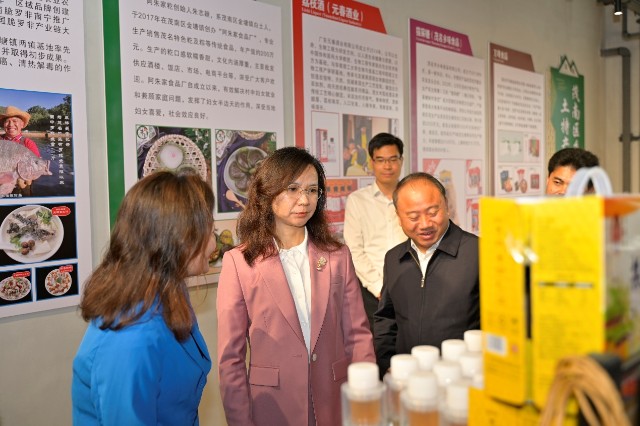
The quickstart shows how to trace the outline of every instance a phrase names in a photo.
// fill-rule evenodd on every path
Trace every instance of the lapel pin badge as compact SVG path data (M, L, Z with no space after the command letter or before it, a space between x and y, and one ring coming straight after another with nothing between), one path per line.
M317 263L316 269L320 272L327 263L327 261L324 257L320 257Z

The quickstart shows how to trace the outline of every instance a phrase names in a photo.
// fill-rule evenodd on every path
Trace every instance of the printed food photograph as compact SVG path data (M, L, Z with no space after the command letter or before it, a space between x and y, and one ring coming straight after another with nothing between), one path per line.
M216 150L217 188L216 189L218 212L223 213L240 212L244 206L247 196L247 191L251 178L260 162L276 149L276 134L272 132L228 130L217 129L215 132Z
M216 247L209 258L209 269L208 274L218 274L221 270L222 260L225 253L235 247L238 243L235 231L237 223L236 219L215 220L215 229L214 234L216 238Z
M78 265L74 263L60 265L53 265L37 267L35 271L35 276L32 280L35 294L35 301L50 300L65 297L71 297L80 294L78 275Z
M225 253L230 250L234 247L234 241L232 231L227 228L219 233L218 232L214 233L216 237L216 248L210 256L209 260L211 265L213 264L222 258Z
M62 243L64 235L64 228L59 217L53 215L49 208L38 205L28 205L19 207L5 217L0 228L2 236L0 246L8 256L17 261L23 263L39 262L47 259L54 255Z
M0 282L0 299L7 301L14 301L22 299L30 293L31 289L31 284L27 277L10 276L1 280Z
M70 272L61 272L60 269L55 269L48 273L45 279L45 287L48 292L52 295L57 296L63 295L68 292L71 287L72 283L72 278Z
M224 178L227 185L233 192L246 198L246 194L251 176L255 173L256 168L267 155L265 152L258 148L248 146L239 148L230 155L225 167Z
M0 266L46 262L50 262L63 259L73 259L77 258L75 203L57 203L52 204L0 205Z
M212 184L211 175L211 129L189 128L180 128L164 127L140 124L136 126L136 141L138 168L138 177L141 178L157 170L180 170L184 168L191 168L206 181Z

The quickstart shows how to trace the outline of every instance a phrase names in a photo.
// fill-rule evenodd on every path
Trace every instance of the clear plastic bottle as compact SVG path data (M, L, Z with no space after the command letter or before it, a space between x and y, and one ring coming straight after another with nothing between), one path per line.
M463 340L459 339L449 339L443 341L441 347L442 356L442 360L449 361L457 361L462 353L467 352L467 346Z
M406 387L409 377L418 370L418 362L416 358L408 354L398 354L391 357L390 370L384 377L384 383L386 387L386 392L387 410L389 422L388 424L396 426L400 424L400 393Z
M386 426L386 417L384 401L384 386L379 380L379 371L378 367L375 363L367 362L357 362L349 365L347 373L348 377L347 382L342 384L341 388L342 400L342 426Z
M476 352L464 352L460 357L458 361L460 364L462 372L462 376L466 378L473 379L475 375L479 373L482 374L483 370L483 360L482 353Z
M446 403L441 414L442 426L468 426L468 421L469 389L470 384L468 380L459 380L453 382L446 387Z
M440 356L440 351L437 347L428 345L422 345L413 347L411 351L411 355L418 359L418 369L421 371L432 371L434 363L439 360Z
M417 371L409 378L407 386L401 393L401 426L439 426L438 393L437 379L434 373L425 371Z
M467 352L482 352L482 330L468 330L464 332L464 341L467 347Z
M433 371L437 379L439 388L438 392L440 399L440 408L445 404L446 388L448 385L462 378L462 372L459 362L440 360L434 364Z

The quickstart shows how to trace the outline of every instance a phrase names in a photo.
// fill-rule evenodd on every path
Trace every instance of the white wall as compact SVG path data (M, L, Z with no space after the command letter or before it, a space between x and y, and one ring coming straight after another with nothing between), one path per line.
M474 56L486 58L488 41L533 54L536 71L545 73L550 66L557 67L561 55L568 54L585 77L586 94L586 146L601 158L604 166L611 173L616 191L621 189L619 144L616 139L621 131L620 116L619 58L602 59L599 54L600 47L618 47L620 25L611 19L611 7L605 8L593 0L415 0L377 1L364 1L380 8L388 33L404 38L406 81L409 73L407 23L410 17L470 35ZM70 394L71 362L86 326L73 308L43 313L0 319L0 426L29 425L66 425L71 423ZM108 239L108 211L105 115L101 0L85 0L86 41L89 130L91 165L92 242L96 264ZM213 358L216 358L216 344L215 285L191 291L201 328ZM224 424L214 366L201 405L201 422L203 426ZM282 8L285 81L292 82L290 0L263 0ZM285 137L289 145L293 143L293 87L285 86ZM638 78L638 41L633 45L634 83ZM408 142L409 90L405 83L406 116L404 126L407 131L404 140ZM634 171L634 181L638 180L637 164ZM638 133L637 120L634 116L634 130ZM605 28L609 41L604 42ZM636 182L633 191L640 190ZM634 95L634 106L639 96Z

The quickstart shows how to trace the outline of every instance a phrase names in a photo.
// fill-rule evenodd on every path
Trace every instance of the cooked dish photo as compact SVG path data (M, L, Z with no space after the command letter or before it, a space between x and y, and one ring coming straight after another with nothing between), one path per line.
M187 137L182 135L170 134L159 138L154 142L146 156L143 169L143 177L157 170L179 170L185 168L191 168L201 176L203 180L207 181L207 170L206 159L196 144Z
M45 279L45 288L50 294L55 296L59 296L63 295L68 292L71 286L72 282L71 275L67 272L62 272L61 273L59 269L55 269L48 273Z
M9 277L0 281L0 298L9 301L18 300L28 295L31 289L31 284L29 280L25 278L21 277Z
M228 188L238 195L246 198L246 192L249 186L249 182L257 167L267 156L267 152L255 147L245 146L237 149L231 153L226 164L224 172L224 180Z
M9 257L21 263L29 263L43 261L54 255L62 243L64 231L62 223L59 217L53 215L49 208L37 205L29 205L19 207L7 215L0 226L2 248Z

